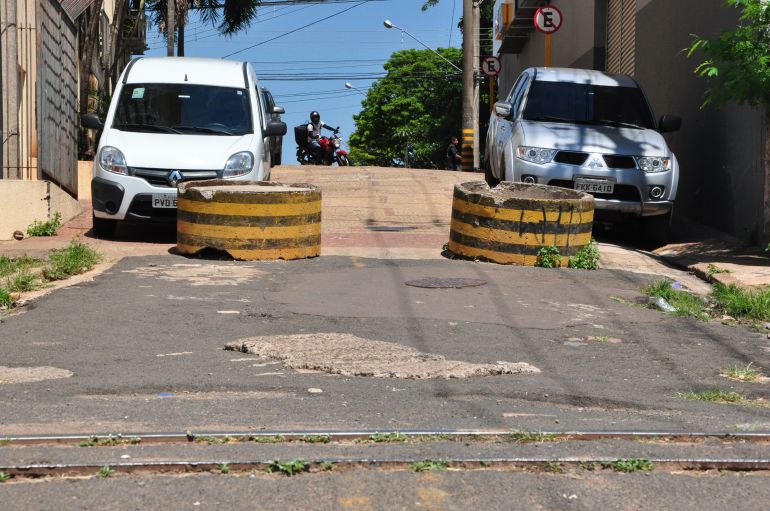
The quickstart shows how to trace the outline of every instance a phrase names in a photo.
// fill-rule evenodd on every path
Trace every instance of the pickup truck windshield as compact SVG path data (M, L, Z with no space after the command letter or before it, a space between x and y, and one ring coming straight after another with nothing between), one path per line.
M117 130L138 132L201 135L237 136L252 133L252 119L249 92L245 89L186 84L143 83L145 84L125 84L121 91L112 127Z
M536 81L531 85L523 115L525 120L625 127L644 129L655 129L652 114L640 89L636 87L603 86L564 82Z

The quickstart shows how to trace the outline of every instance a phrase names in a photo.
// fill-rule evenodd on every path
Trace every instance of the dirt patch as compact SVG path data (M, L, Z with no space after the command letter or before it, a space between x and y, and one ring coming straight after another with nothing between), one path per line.
M420 352L413 348L393 343L360 338L349 334L333 333L255 337L228 343L224 349L257 355L263 358L279 360L286 367L297 370L312 370L348 376L364 376L382 378L415 379L460 378L506 374L539 373L539 369L526 363L515 363L500 361L489 364L479 364L460 361L447 360L441 355Z
M233 264L229 265L205 264L174 264L172 265L150 265L130 270L124 270L123 273L134 273L140 278L155 278L172 282L187 281L193 286L236 286L253 278L263 275L265 272L254 267Z
M56 379L68 378L73 376L73 372L69 370L46 366L36 367L10 367L0 366L0 384L5 384L28 383Z

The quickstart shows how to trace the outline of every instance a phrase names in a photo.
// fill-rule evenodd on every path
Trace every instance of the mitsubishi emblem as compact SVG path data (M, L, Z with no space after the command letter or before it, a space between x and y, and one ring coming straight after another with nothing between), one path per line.
M600 157L596 156L594 156L588 165L589 168L604 168L604 165Z
M167 175L167 180L170 186L175 187L176 187L177 183L183 179L182 175L180 171L178 170L173 170Z

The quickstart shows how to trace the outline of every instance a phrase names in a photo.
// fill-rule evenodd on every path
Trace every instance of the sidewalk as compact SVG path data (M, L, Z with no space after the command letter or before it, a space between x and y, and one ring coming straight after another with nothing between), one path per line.
M686 241L664 246L652 252L672 264L692 272L706 281L728 285L734 285L745 288L756 288L770 285L770 256L757 247L747 246L735 238L707 227L690 224L685 226L687 234L681 237Z

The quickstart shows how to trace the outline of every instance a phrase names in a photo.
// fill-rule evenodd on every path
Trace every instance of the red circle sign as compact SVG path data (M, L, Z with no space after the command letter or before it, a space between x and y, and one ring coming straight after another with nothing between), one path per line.
M560 29L563 21L563 17L561 12L557 7L551 6L546 6L538 9L535 14L534 19L534 24L536 29L541 32L548 34L554 33Z

